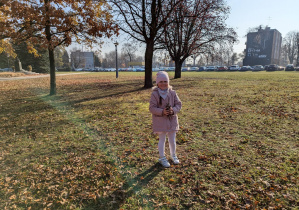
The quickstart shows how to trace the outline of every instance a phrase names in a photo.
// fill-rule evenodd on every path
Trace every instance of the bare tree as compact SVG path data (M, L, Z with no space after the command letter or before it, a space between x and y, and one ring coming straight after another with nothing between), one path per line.
M237 54L237 58L236 61L237 63L233 63L233 65L236 64L240 65L238 63L241 63L241 66L246 55L246 51L245 50Z
M169 52L170 56L175 62L175 78L181 78L181 69L183 62L190 56L204 53L211 54L209 53L218 47L223 42L234 42L236 34L234 30L226 27L225 22L224 22L229 9L222 0L196 0L192 1L184 0L179 2L179 6L175 7L174 8L172 19L168 19L168 23L164 25L164 36L159 39L159 43ZM216 56L211 57L213 63L216 57Z
M107 53L105 53L105 57L106 67L110 68L114 68L116 65L116 53L115 51L111 51Z
M144 56L136 56L135 59L136 62L144 62Z
M136 45L134 45L130 43L127 43L123 44L123 46L121 50L122 53L129 58L129 62L132 62L135 56L136 56L135 53L137 50L137 49Z
M288 54L287 52L287 48L285 44L284 39L281 47L281 54L279 63L284 66L287 66L285 65L289 64Z
M201 54L199 55L197 61L198 59L197 64L200 66L205 66L206 64L206 56L203 54Z
M224 62L226 65L227 66L233 65L232 64L237 55L235 52L234 54L233 47L232 45L228 45L230 46L226 46L223 50ZM235 57L234 55L235 53Z
M158 38L160 37L167 19L171 16L172 12L176 6L181 0L137 0L111 0L115 10L116 18L119 22L119 26L121 30L136 40L146 44L145 55L145 75L144 88L150 88L153 86L152 81L152 69L153 53L155 49L155 45Z
M127 67L129 62L130 62L129 59L128 55L124 52L122 50L119 57L119 60L121 64L120 66L123 67Z
M296 33L296 38L297 52L296 66L299 67L299 32Z
M238 59L238 54L237 53L233 53L231 57L231 63L227 65L229 66L232 65L234 65Z
M78 68L84 64L85 63L85 59L83 55L82 56L82 51L78 48L75 47L71 49L71 65L73 70Z
M221 44L215 48L213 53L215 58L215 62L214 65L222 66L225 65L229 65L230 63L231 54L233 53L232 45L228 45L224 43L225 44Z
M102 58L102 66L103 68L107 68L108 67L106 58Z
M283 40L285 49L290 63L293 64L294 61L297 54L298 49L297 48L297 32L293 31L287 33L285 38Z

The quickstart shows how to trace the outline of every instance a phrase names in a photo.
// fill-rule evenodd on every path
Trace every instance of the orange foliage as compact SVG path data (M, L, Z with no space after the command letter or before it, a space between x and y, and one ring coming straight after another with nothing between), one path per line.
M118 32L118 29L109 12L109 5L104 1L80 0L12 0L8 0L0 6L0 25L4 27L0 27L0 40L6 38L10 38L15 41L20 42L25 41L30 42L33 46L37 43L46 48L52 47L52 49L62 44L68 46L74 41L90 44L97 41L97 38L104 37L104 36L109 37ZM50 33L46 34L46 26L50 27ZM0 50L4 50L4 47L0 45ZM30 47L31 52L34 53L36 52Z
M56 94L55 68L54 53L54 48L60 45L69 46L74 41L79 43L84 42L88 47L93 43L98 43L98 39L105 36L110 37L114 34L118 34L118 26L114 23L112 15L109 13L111 10L105 0L94 1L92 0L8 0L0 5L0 40L8 38L15 42L27 42L29 52L37 56L37 52L32 46L38 45L49 50L50 70L50 95ZM5 49L0 46L0 50Z

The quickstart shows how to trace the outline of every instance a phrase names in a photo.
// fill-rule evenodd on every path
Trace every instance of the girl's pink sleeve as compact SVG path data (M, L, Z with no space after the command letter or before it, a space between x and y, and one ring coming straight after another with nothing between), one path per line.
M162 116L163 114L163 110L162 108L158 108L158 101L157 97L153 94L151 96L150 102L149 109L151 113L158 116Z
M175 94L174 101L174 107L173 108L174 114L176 114L181 110L182 104L178 96L176 95L178 94Z

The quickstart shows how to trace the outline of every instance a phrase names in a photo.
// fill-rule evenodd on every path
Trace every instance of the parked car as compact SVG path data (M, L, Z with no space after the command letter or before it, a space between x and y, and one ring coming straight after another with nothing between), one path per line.
M160 66L159 71L167 71L168 69L168 67L161 67Z
M216 66L207 66L206 69L206 71L213 71L217 70Z
M278 66L278 70L280 71L284 71L286 69L282 66Z
M144 72L146 70L143 68L136 68L136 71L139 72Z
M190 71L197 71L198 69L198 67L192 67L191 66Z
M105 71L109 71L107 72L116 71L116 69L114 68L105 68L104 72Z
M264 70L264 67L261 65L257 65L253 66L252 72L253 71L260 71Z
M96 72L98 72L102 70L103 69L99 67L95 67L94 70Z
M276 64L270 64L267 69L267 71L277 71L278 69L278 65Z
M219 66L217 69L217 71L227 71L228 69L228 67L226 66Z
M152 71L156 72L159 71L159 68L152 68Z
M237 65L233 65L231 66L230 66L229 70L232 71L237 71L241 68Z
M298 71L299 71L299 66L295 67L295 70Z
M132 72L136 72L136 68L130 68L132 67L128 68L128 71Z
M242 66L240 69L240 71L248 71L253 69L249 66Z
M180 70L185 71L189 71L190 67L182 67L182 69Z
M294 71L295 69L294 65L292 64L288 64L285 69L285 71Z
M198 71L206 71L206 67L204 66L200 67L199 66Z
M1 72L13 72L13 69L11 68L2 68L4 69L0 69Z
M268 70L269 65L265 65L264 68L264 70Z

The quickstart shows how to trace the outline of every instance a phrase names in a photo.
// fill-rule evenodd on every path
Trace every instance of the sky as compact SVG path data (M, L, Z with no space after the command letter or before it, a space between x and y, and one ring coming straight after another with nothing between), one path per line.
M299 0L226 0L227 4L230 8L230 13L226 22L228 27L234 28L237 33L239 42L234 45L234 52L239 53L243 52L246 47L245 43L246 41L246 35L249 29L257 27L261 25L263 27L267 26L273 29L277 29L282 35L284 38L288 32L293 31L299 31ZM95 49L100 49L102 55L116 49L113 43L117 40L119 43L118 47L118 51L120 51L122 44L128 41L123 38L126 36L122 36L112 40L104 39L105 43L103 44L101 48L95 46ZM82 45L80 46L76 45L72 45L67 49L70 50L75 46L78 48L82 49ZM83 47L83 51L90 51L87 49ZM143 53L142 49L140 52Z
M256 26L262 25L263 27L267 26L273 29L277 29L281 33L283 38L285 37L288 32L293 31L299 31L299 0L226 0L227 4L231 8L230 12L229 17L226 22L228 26L234 28L238 35L239 43L236 45L234 45L234 52L241 53L246 47L245 43L246 41L246 36L248 29L258 27Z

